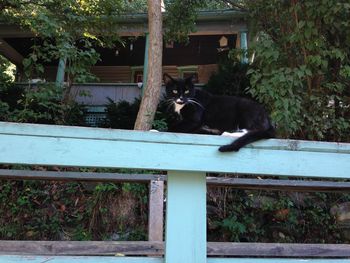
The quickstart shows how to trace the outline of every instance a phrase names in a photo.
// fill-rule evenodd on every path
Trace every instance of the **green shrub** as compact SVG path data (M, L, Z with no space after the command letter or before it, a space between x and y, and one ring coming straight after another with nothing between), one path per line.
M134 125L138 112L141 101L138 97L137 99L132 103L125 101L121 101L116 103L112 100L108 98L109 102L106 106L106 119L102 126L107 127L119 129L127 129L131 130L134 129ZM166 108L162 102L161 102L158 107L152 127L152 128L160 131L164 131L168 128L168 123L166 111Z
M49 124L72 125L85 125L83 116L84 112L84 107L72 101L66 103L62 103L63 89L51 83L48 84L39 84L34 87L10 85L4 85L0 87L0 120L7 121Z
M247 76L248 64L243 64L239 62L234 59L224 59L218 64L218 72L213 74L210 78L208 82L203 88L213 94L222 95L244 96L248 96L246 90L249 85L249 79Z

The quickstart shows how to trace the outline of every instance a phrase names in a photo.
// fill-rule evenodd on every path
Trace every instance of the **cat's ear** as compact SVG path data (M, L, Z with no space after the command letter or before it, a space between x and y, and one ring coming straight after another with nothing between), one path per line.
M163 76L163 80L165 85L169 85L167 84L172 83L174 82L174 80L171 76L166 73L164 73Z
M197 78L196 74L192 74L192 75L186 78L185 81L186 83L195 84L197 82Z

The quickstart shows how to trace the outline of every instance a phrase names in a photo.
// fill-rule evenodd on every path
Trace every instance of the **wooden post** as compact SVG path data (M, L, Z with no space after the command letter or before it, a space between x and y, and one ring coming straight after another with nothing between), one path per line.
M177 263L181 262L192 263L206 263L206 173L171 172L168 173L167 190L166 227L165 254L165 263Z
M243 52L242 59L241 57L241 62L245 64L248 63L247 50L248 48L247 33L246 31L241 31L240 34L240 47Z
M160 181L152 180L149 184L149 207L148 230L148 241L163 241L163 210L164 204L163 206L164 198L164 181Z
M64 81L65 70L66 62L66 58L60 58L57 71L56 80L56 85L58 86L62 86L62 85Z

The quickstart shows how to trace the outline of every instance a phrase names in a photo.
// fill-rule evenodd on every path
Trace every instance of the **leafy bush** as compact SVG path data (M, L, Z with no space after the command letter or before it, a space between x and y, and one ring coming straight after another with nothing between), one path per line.
M222 95L245 96L249 96L246 91L249 85L249 79L247 76L248 64L244 64L234 59L224 59L219 63L219 67L218 72L213 74L204 88L208 91L213 94Z
M0 86L0 120L6 121L50 124L73 125L85 125L83 116L84 110L83 106L71 101L66 103L62 103L62 98L63 92L62 88L52 84L39 84L34 87L29 87L17 86L11 83L11 85Z
M131 130L134 129L134 125L138 112L141 101L140 99L135 99L133 103L130 103L126 101L122 101L115 103L113 100L109 99L109 103L107 105L106 111L107 115L106 120L102 125L103 127L107 127L119 129L127 129ZM164 107L164 103L161 102L156 113L152 128L160 131L164 131L167 129L168 125L166 110L166 107Z
M331 213L331 209L334 203L345 202L349 200L349 194L331 193L319 193L289 192L254 190L239 190L226 187L209 187L208 192L208 241L250 242L315 243L347 243L349 238L342 235L343 230L336 223L335 218Z
M33 181L0 181L0 238L7 240L114 240L146 240L147 216L146 212L147 202L146 186L134 184L114 184L76 183ZM127 189L137 189L132 191Z
M248 71L251 81L250 94L269 107L272 113L272 117L277 124L278 132L281 137L317 140L342 141L350 141L350 102L349 98L350 82L350 24L347 18L349 13L349 4L341 1L302 1L288 2L259 0L249 3L252 19L256 19L257 30L259 31L258 40L252 47L255 54L255 60L252 68Z
M134 125L137 115L140 104L140 99L135 99L133 103L130 103L126 101L121 101L116 103L108 97L109 102L106 106L106 115L107 113L106 122L102 126L107 127L119 129L130 129L130 130L134 128Z

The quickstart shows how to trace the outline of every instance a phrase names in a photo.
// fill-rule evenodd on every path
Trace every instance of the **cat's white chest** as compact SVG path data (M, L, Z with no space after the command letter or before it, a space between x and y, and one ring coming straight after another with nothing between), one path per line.
M179 114L180 114L181 109L185 106L185 104L181 104L175 103L174 106L175 104L174 111Z

